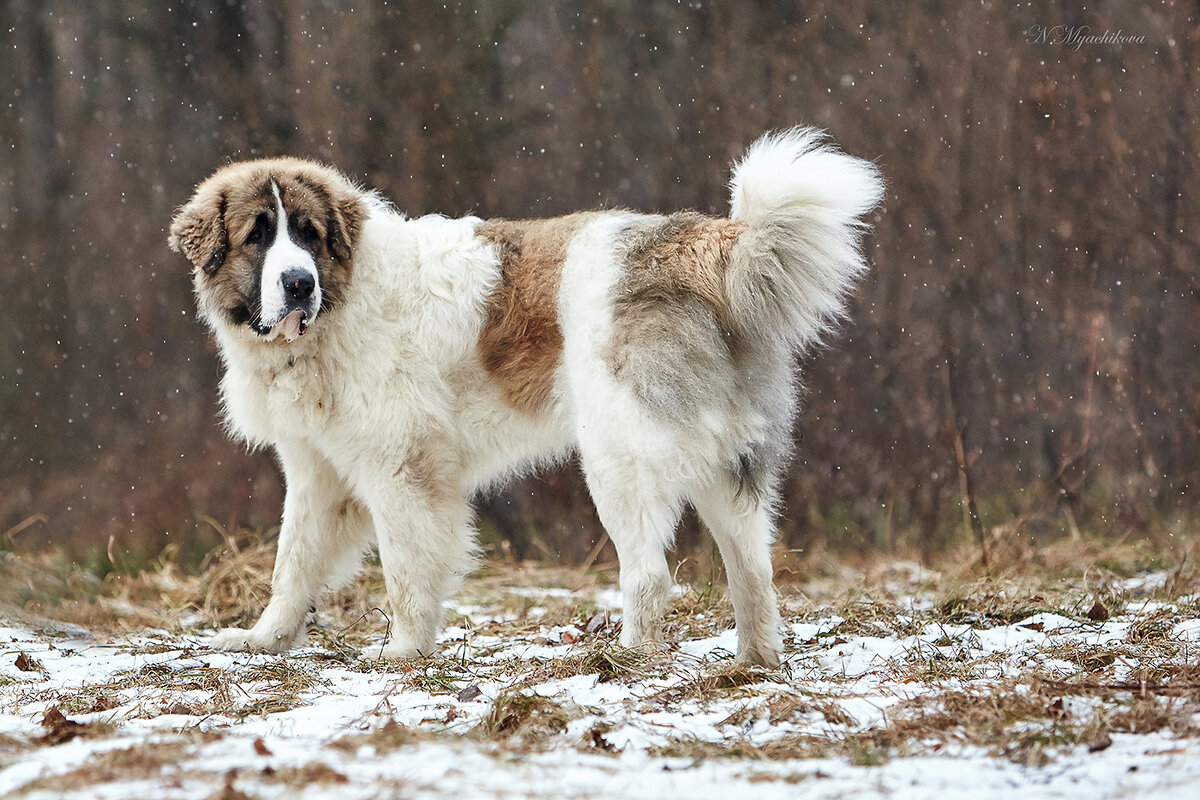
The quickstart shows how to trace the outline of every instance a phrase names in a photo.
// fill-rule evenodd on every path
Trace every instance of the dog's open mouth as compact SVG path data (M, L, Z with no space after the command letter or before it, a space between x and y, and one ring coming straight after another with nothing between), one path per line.
M266 331L263 335L267 340L273 340L281 335L289 342L293 341L304 334L308 327L308 313L301 309L295 309L287 314L284 318Z

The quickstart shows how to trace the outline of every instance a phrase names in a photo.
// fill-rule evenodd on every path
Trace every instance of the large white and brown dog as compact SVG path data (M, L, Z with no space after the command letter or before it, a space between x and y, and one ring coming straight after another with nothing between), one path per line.
M782 642L770 553L779 480L789 457L795 394L794 357L832 328L865 265L860 250L862 219L882 198L882 182L875 166L837 151L817 130L796 129L760 138L733 169L730 217L683 213L662 216L610 210L539 220L408 218L329 167L291 157L230 164L202 183L173 220L169 243L192 263L199 313L215 333L226 371L220 389L229 426L252 447L273 446L285 472L286 494L270 603L254 628L224 630L212 642L220 649L280 652L298 644L309 612L324 590L352 580L367 549L377 545L391 605L393 634L382 655L399 659L434 652L445 601L474 562L473 495L535 465L577 453L600 517L618 552L624 609L620 641L627 646L658 639L671 579L665 555L685 503L694 506L720 547L735 611L739 660L773 666L781 661Z

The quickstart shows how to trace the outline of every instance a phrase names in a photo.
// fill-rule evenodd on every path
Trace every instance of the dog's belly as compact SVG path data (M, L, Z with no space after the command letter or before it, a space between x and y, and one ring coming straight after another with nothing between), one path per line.
M460 376L455 382L456 418L453 426L463 471L462 484L464 492L468 495L517 475L538 464L551 462L567 456L575 446L574 425L565 402L555 397L537 412L515 408L506 401L502 390L481 371L472 370L470 376Z

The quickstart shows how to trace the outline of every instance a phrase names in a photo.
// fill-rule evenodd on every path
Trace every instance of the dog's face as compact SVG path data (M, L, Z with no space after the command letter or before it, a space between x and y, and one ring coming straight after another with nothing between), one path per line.
M283 335L289 341L304 333L320 314L338 305L350 280L353 252L366 212L360 192L335 170L291 157L232 164L221 169L201 185L172 221L169 244L192 263L199 312L212 325L245 327L267 340Z

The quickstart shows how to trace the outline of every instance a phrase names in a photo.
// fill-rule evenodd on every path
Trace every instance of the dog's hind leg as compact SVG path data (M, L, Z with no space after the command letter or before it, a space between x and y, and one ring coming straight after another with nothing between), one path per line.
M619 578L624 605L620 643L627 647L646 642L659 641L671 583L665 552L672 542L681 511L681 500L661 479L654 464L630 455L621 457L608 450L590 450L586 446L580 449L587 483L601 520L616 548L619 560Z
M251 629L225 629L210 641L213 649L264 652L281 652L298 645L305 632L305 619L326 587L344 582L347 574L357 569L371 536L370 524L361 507L350 499L347 488L330 465L312 448L290 443L277 445L286 480L286 497L272 581L272 596L261 617Z
M781 623L776 592L772 581L771 544L773 533L771 506L750 487L742 485L732 474L722 472L691 498L693 506L717 542L727 574L729 590L734 607L738 639L737 660L770 667L778 666L782 657Z

